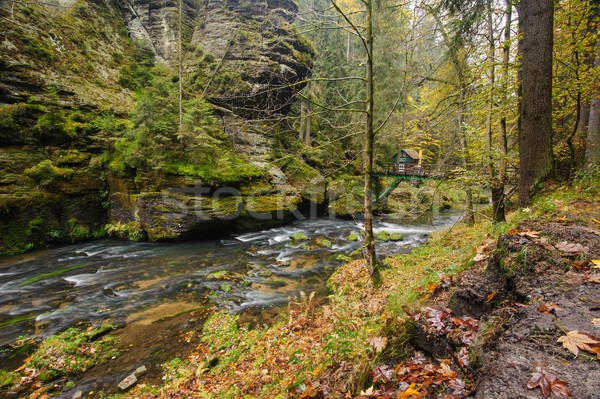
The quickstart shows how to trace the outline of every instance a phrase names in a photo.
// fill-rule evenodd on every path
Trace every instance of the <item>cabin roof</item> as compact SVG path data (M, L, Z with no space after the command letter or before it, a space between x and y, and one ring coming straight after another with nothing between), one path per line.
M419 160L420 158L419 154L417 151L409 149L402 149L401 151L405 152L405 153L413 159L415 160Z

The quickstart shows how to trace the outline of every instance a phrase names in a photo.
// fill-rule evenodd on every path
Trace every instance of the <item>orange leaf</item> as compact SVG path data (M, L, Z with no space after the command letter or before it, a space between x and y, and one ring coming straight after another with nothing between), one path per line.
M427 288L425 289L431 293L433 293L434 292L437 286L438 285L434 282L431 282L427 284L425 288Z
M490 303L492 301L495 296L497 292L495 291L493 292L487 296L487 301L485 302Z
M527 230L525 231L519 232L518 235L522 237L537 238L539 238L538 233L539 235L540 231Z
M509 229L507 232L508 235L517 235L519 233L517 229L515 228L511 228L513 229Z
M551 303L543 303L539 305L538 310L540 312L544 314L554 313L555 309L556 310L562 309L560 307L555 304Z
M415 389L416 384L412 382L409 386L405 391L399 394L398 393L397 399L404 399L409 398L414 395L419 395L419 389L421 388L420 386Z
M558 397L573 397L566 387L568 384L564 381L558 380L556 376L547 372L543 369L538 367L527 383L527 389L534 389L539 387L544 397L548 397L552 392Z

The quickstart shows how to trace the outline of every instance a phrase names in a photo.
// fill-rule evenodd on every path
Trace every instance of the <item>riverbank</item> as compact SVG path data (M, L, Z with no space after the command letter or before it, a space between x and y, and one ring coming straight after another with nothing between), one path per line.
M240 323L248 322L255 326L272 323L288 302L302 291L316 293L316 300L322 300L328 293L326 281L335 269L354 258L360 258L360 223L350 220L321 218L295 222L288 226L211 241L180 243L134 243L104 240L35 252L8 259L1 263L0 326L0 370L11 371L21 366L40 338L77 325L84 329L104 323L127 327L115 330L121 356L85 371L80 368L57 381L35 381L36 372L18 372L23 376L35 376L20 387L12 387L0 377L1 386L14 397L20 397L30 389L54 392L69 399L74 392L117 392L117 384L131 371L144 364L148 370L141 381L152 384L161 383L162 371L160 365L175 358L186 359L197 344L207 312L196 310L212 303L218 308L240 312ZM423 244L432 231L455 223L461 212L446 212L439 215L425 215L422 220L402 221L391 219L377 220L378 250L384 254L404 253Z
M496 371L477 367L489 364L495 341L484 339L490 331L489 325L487 313L479 313L479 320L465 314L450 316L446 306L452 297L466 290L469 275L483 276L488 269L490 254L495 258L504 256L496 243L515 237L529 241L527 227L557 221L570 231L589 229L590 234L599 234L598 178L577 181L572 187L553 186L544 191L530 208L511 213L509 223L496 226L484 221L471 228L459 224L449 231L434 233L428 244L407 254L386 259L381 287L373 287L360 261L344 265L328 282L333 292L326 305L316 308L308 295L291 307L289 314L270 327L251 329L239 324L235 316L224 314L213 315L205 325L203 341L183 366L171 371L163 388L140 387L120 397L162 397L277 398L292 397L315 398L350 397L427 397L444 392L448 398L464 397L482 388ZM566 362L577 362L579 377L570 372L568 386L572 392L588 392L595 387L584 381L597 370L597 364L582 355L576 361L553 337L528 355L528 359L542 360L545 348L563 353ZM493 311L508 309L517 325L528 322L521 314L538 304L535 295L529 298L502 298L500 291L491 290L483 301ZM451 356L421 352L413 352L419 345L418 318L440 322L433 328L441 342L456 350ZM566 259L554 273L541 272L532 264L528 275L546 278L551 285L563 280L567 269L576 271L571 255L561 253L557 246L561 241L574 242L578 236L565 237L548 235L553 255ZM540 398L541 390L527 390L528 380L537 369L533 367L513 381L512 398L524 394ZM579 260L600 255L594 240L584 243L589 252ZM500 324L493 337L510 334L510 325ZM584 289L590 290L590 301L598 292L597 286L587 284ZM444 310L420 310L429 301ZM480 350L464 349L475 342L481 345ZM565 376L552 367L547 373L558 373L561 382ZM590 324L585 332L593 333L594 326ZM554 302L559 302L562 294L558 292ZM594 398L584 393L577 398ZM595 275L595 269L589 269L588 276ZM509 353L507 348L500 347L501 353ZM458 278L458 274L467 269L467 273ZM487 393L476 394L483 398Z
M131 391L110 398L159 398L182 397L231 398L339 398L437 397L441 393L448 398L475 397L543 397L540 388L527 389L527 384L535 375L537 361L545 379L556 376L555 391L565 387L578 399L596 399L588 394L597 388L589 379L597 370L597 363L583 351L576 359L556 341L571 330L598 336L598 327L592 324L595 300L599 297L593 260L600 259L597 236L600 232L599 181L597 177L577 180L571 187L549 186L529 208L511 213L508 223L494 226L484 220L472 228L459 224L449 230L434 233L428 243L410 253L385 259L381 286L374 288L360 260L343 265L328 281L331 293L326 304L318 307L309 293L295 303L270 326L260 327L243 324L236 315L221 313L210 315L188 358L169 362L165 369L164 386L154 386L143 380ZM518 373L504 372L511 369L494 363L498 358L513 363L521 348L513 335L525 339L528 364L521 364ZM559 364L547 363L551 358L559 358ZM549 307L547 312L538 310L543 303ZM500 396L489 396L497 389ZM565 252L569 247L580 252ZM514 241L517 247L505 245Z

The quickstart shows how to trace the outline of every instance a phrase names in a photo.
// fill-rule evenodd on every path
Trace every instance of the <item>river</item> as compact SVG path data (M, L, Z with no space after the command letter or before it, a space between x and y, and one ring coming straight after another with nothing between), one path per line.
M345 239L352 233L360 235L361 225L358 221L325 218L298 220L287 226L207 241L168 243L137 243L106 239L33 252L0 260L0 347L10 344L20 336L42 337L59 332L80 322L86 322L95 325L107 321L112 323L143 324L149 320L193 310L208 302L233 312L253 312L257 314L284 305L301 292L315 292L320 296L326 295L326 281L333 271L345 261L338 254L348 255L360 248L360 242ZM460 214L452 211L410 222L376 220L375 231L402 232L405 240L396 242L376 241L379 255L405 253L424 242L432 231L456 222ZM314 245L314 239L324 238L330 241L331 247ZM310 240L293 241L290 237L298 233L304 233Z

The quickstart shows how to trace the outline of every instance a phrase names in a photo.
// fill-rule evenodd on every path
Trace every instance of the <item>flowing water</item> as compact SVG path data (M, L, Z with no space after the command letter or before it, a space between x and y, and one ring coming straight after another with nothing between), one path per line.
M99 324L105 321L142 325L163 317L194 310L206 303L207 297L218 306L234 312L260 312L283 305L301 292L326 294L326 280L337 267L344 263L338 254L349 254L360 248L360 242L345 239L351 232L360 235L361 224L357 221L321 218L297 221L288 226L207 241L176 243L133 243L108 239L39 251L0 260L0 347L12 343L21 335L41 337L61 331L79 322ZM405 238L398 242L376 242L380 255L408 252L411 248L422 244L433 230L454 223L459 217L459 213L446 213L435 217L433 225L424 220L407 223L378 220L375 225L375 231L401 232ZM315 245L316 238L325 238L333 244L330 248ZM289 237L298 233L304 233L310 240L294 241Z

